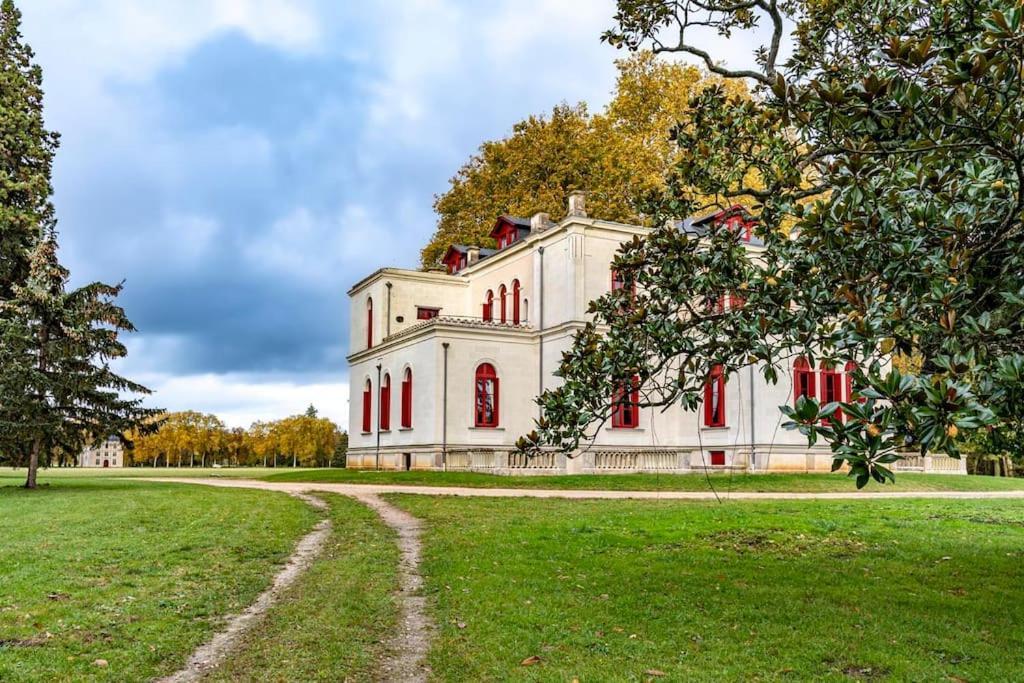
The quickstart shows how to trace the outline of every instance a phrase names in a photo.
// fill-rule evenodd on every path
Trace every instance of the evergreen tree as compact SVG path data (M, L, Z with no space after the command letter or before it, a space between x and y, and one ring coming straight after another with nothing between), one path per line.
M35 488L38 467L56 457L66 461L88 441L128 430L152 412L142 408L139 398L122 399L121 392L148 393L147 389L112 372L109 361L124 356L126 351L117 334L134 330L124 311L112 302L122 287L96 283L67 292L68 271L58 263L54 210L50 199L52 162L60 138L44 127L42 75L20 33L20 14L12 0L0 0L0 459L28 465L27 488Z
M31 251L27 282L15 286L12 298L0 304L0 449L23 455L28 465L26 488L35 488L38 465L48 463L55 452L76 452L92 440L127 431L156 412L141 407L141 398L123 398L121 393L148 394L148 389L114 373L109 363L125 356L126 351L117 334L135 330L122 309L112 302L122 288L97 282L67 292L68 271L58 263L56 242L51 232Z
M52 189L50 181L53 159L60 136L45 129L42 108L43 97L41 68L32 62L34 52L20 40L20 14L12 0L0 0L0 301L10 298L14 285L27 277L29 252L44 231L51 229L55 223L54 212L50 199Z

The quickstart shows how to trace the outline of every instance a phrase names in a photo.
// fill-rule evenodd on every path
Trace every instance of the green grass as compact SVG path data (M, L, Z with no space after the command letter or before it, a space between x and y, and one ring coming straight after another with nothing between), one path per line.
M735 474L715 473L708 476L701 474L608 474L507 476L473 472L395 471L364 471L339 468L173 468L123 468L117 469L53 468L41 471L40 482L62 481L67 479L181 477L255 478L273 482L294 482L455 486L482 488L685 491L703 491L800 492L848 492L856 490L852 480L842 474L812 473ZM897 484L881 486L871 482L866 491L983 491L1024 490L1024 479L909 473L897 473ZM0 483L7 479L14 484L24 479L24 470L1 469Z
M42 478L52 484L32 492L19 488L21 477L6 470L0 482L0 609L0 680L22 681L143 680L174 671L222 622L222 616L242 610L264 589L282 561L292 552L296 540L311 527L317 515L306 504L282 494L248 490L216 489L138 481L115 481L96 477ZM93 663L102 659L109 663L105 668Z
M262 475L263 480L280 482L326 482L368 484L395 484L489 488L684 491L740 491L780 492L785 491L826 492L850 492L856 490L853 480L843 474L713 474L708 477L702 474L607 474L508 476L469 472L395 471L364 471L341 469L300 469ZM881 486L871 482L867 489L873 491L991 491L1024 489L1024 478L1005 478L907 473L897 473L897 484Z
M790 501L727 503L474 499L393 495L388 498L427 521L424 575L440 631L429 658L437 680L640 681L664 671L664 680L1018 680L1024 668L1024 506L1014 501ZM525 667L520 662L536 655L541 663Z
M321 496L330 503L334 528L322 555L315 563L288 591L257 628L244 638L239 651L227 660L209 679L220 681L258 680L345 681L373 680L376 657L380 654L381 642L394 627L397 611L394 595L397 585L398 552L393 532L384 525L370 509L348 498L327 494Z

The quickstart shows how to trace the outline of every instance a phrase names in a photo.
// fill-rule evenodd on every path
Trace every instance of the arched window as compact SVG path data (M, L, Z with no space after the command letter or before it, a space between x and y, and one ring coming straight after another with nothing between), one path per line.
M806 358L800 356L794 363L794 371L793 375L794 387L794 403L802 396L809 398L816 397L814 372Z
M380 390L379 417L379 430L386 431L390 429L390 399L391 383L390 374L386 373L383 378Z
M483 313L482 317L484 321L493 321L493 309L494 295L492 290L487 290L485 297L485 301L483 305Z
M412 373L410 368L406 368L403 378L401 388L401 428L412 428Z
M372 388L371 381L367 378L364 388L362 403L362 433L370 433L372 426Z
M507 290L504 284L502 284L499 289L499 296L500 322L503 324L507 322L506 304Z
M704 391L704 425L708 427L724 427L726 423L725 416L725 379L722 365L714 365L710 371Z
M842 378L840 374L832 364L823 364L820 372L821 378L821 400L823 404L835 402L840 402L843 400L842 389ZM838 419L842 420L842 414L837 411L836 415ZM829 418L822 419L822 424L828 424Z
M367 348L371 348L373 345L373 303L372 298L367 298L367 317L366 321L367 337Z
M520 310L521 287L518 279L514 279L512 283L512 293L513 301L512 305L513 317L513 324L519 325L521 321Z
M493 366L488 363L483 363L477 368L475 378L475 427L497 427L499 423L499 379Z
M856 401L864 401L864 398L855 393L853 387L853 374L857 371L858 367L857 363L853 361L848 361L845 365L844 369L845 379L845 401L849 403Z
M613 397L612 422L612 428L619 429L631 429L639 427L639 380L638 376L632 376L629 386L624 382L615 393Z

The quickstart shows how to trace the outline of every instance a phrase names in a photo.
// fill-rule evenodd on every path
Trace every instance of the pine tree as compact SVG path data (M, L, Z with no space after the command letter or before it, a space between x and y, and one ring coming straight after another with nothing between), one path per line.
M15 283L21 282L27 277L29 252L44 232L53 228L55 222L53 206L50 201L52 190L50 179L53 158L59 142L59 135L45 129L43 117L43 97L41 68L33 62L33 51L21 41L20 24L21 15L11 0L1 0L0 5L0 301L10 298Z
M141 407L141 398L122 398L121 393L147 394L149 390L114 373L109 362L126 354L117 334L134 329L121 308L112 303L122 287L96 283L67 292L68 271L58 262L55 214L50 197L52 164L60 136L44 128L42 70L33 61L33 52L21 39L19 13L12 0L0 0L0 458L28 466L26 487L34 489L39 465L57 457L65 460L89 441L128 430L153 412Z
M27 456L28 471L26 488L35 488L38 465L47 463L55 452L75 452L93 439L124 433L156 412L142 407L140 398L122 398L123 392L139 396L150 393L146 388L114 373L109 362L125 356L126 350L117 334L135 330L122 309L113 302L123 286L94 283L67 292L68 271L57 260L57 244L51 231L31 252L26 283L14 286L12 298L0 304L0 448Z

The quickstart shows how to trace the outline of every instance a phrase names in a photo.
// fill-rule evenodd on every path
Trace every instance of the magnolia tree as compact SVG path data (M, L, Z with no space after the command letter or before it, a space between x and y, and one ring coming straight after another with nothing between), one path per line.
M541 396L544 418L520 446L577 449L612 412L611 398L636 377L641 406L698 406L710 367L720 364L727 377L754 363L769 381L781 381L798 355L818 365L856 363L853 402L822 405L812 398L784 408L785 426L831 446L835 470L847 463L859 486L893 478L889 465L908 452L943 452L959 457L958 442L972 431L994 440L1019 434L1024 405L1024 256L1021 213L1024 202L1024 35L1018 3L986 0L914 0L779 2L772 0L620 0L614 26L603 38L616 47L694 56L717 75L750 83L754 98L736 99L717 86L702 90L691 103L692 120L673 132L681 153L663 196L645 200L644 211L665 227L623 246L613 266L639 286L610 293L592 304L593 322L580 332L561 363L562 386ZM678 229L675 218L737 203L748 206L766 249L753 261L734 232L723 228L699 238ZM698 37L711 31L729 37L747 29L765 37L751 70L731 70L702 48ZM725 293L740 293L746 304L728 311L706 304Z

